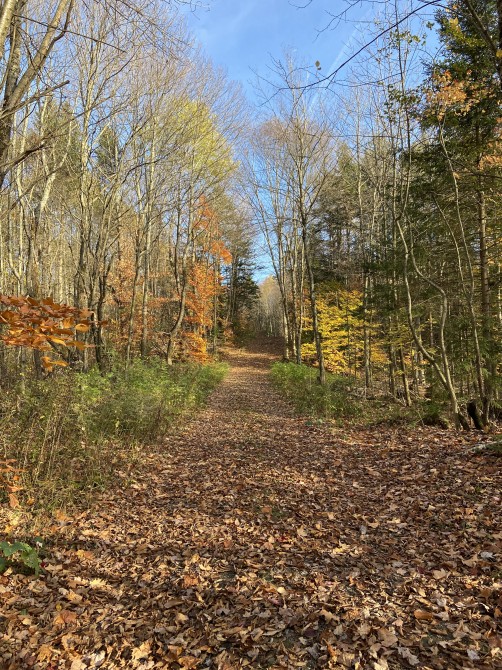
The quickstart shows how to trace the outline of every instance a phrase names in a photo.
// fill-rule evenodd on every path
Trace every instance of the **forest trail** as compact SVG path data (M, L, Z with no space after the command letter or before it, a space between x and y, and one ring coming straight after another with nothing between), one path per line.
M73 517L57 514L50 536L44 576L38 580L20 575L0 578L0 667L5 669L168 668L358 668L376 670L414 667L436 669L501 668L502 659L498 651L502 606L500 591L500 479L494 459L467 455L466 438L425 429L411 436L399 429L383 428L366 433L318 426L296 415L272 388L267 375L274 351L249 349L229 352L231 370L206 407L178 433L147 454L139 472L119 474L124 482L118 490L101 494L94 509Z

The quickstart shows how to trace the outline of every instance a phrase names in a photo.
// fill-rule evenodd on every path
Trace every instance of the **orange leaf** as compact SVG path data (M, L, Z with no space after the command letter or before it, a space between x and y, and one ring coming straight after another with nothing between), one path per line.
M414 615L417 620L424 621L432 621L433 619L433 614L430 612L423 610L418 609L414 611Z
M53 370L53 361L47 356L42 356L41 358L42 366L49 372Z
M89 347L85 343L75 340L74 341L72 340L67 343L68 346L71 346L76 348L80 350L84 350Z
M66 341L60 338L52 336L48 336L48 338L47 339L56 344L60 344L64 346L66 346Z
M59 626L65 626L72 623L76 622L77 618L77 613L67 610L61 610L54 620L54 625Z
M20 508L20 504L18 499L17 498L13 493L9 493L8 496L9 500L9 504L11 508L16 509Z
M37 660L40 662L49 661L52 659L55 653L53 649L47 644L42 644L38 650Z

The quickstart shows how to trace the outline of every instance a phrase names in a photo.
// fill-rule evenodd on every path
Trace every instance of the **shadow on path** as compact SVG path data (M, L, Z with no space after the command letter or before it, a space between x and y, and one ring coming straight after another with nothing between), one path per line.
M84 669L88 668L368 668L376 670L418 666L437 670L502 667L496 652L497 632L495 569L497 481L483 463L465 464L458 444L438 444L430 431L410 451L404 434L383 430L369 446L363 433L358 439L307 425L272 388L267 371L277 354L276 343L263 351L263 347L228 351L229 375L212 396L208 406L174 435L167 435L161 446L146 453L143 466L132 482L124 476L122 488L101 495L94 510L72 520L63 528L48 562L46 576L38 581L16 576L1 582L3 610L0 668Z

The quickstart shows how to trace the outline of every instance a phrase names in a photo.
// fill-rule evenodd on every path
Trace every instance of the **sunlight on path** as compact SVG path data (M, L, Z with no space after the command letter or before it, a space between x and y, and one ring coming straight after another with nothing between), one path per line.
M96 509L63 524L47 559L47 575L38 581L19 576L2 582L3 613L0 668L84 669L89 668L368 668L376 670L418 666L431 669L497 668L496 597L493 577L497 520L491 501L497 494L497 483L486 463L463 463L458 449L428 441L410 453L396 432L380 430L381 445L373 445L308 425L273 391L268 374L274 351L239 350L228 352L231 369L205 410L145 456L144 468L118 490L102 495ZM469 538L460 510L475 509L469 518Z

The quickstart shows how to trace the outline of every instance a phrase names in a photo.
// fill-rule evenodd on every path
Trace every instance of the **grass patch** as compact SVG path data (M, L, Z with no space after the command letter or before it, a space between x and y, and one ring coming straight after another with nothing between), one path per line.
M0 401L0 459L14 459L21 472L22 496L35 499L35 506L46 508L63 506L87 495L92 489L105 487L119 469L129 471L141 457L145 445L153 443L169 429L177 419L204 402L209 394L226 374L227 366L221 363L206 365L182 365L169 367L158 361L148 362L136 361L127 371L115 370L103 376L94 370L85 374L68 372L40 381L27 381L4 393ZM7 493L0 491L0 502L7 502Z
M271 376L274 384L287 399L292 403L299 414L309 417L314 421L333 420L341 425L349 421L352 425L364 428L389 427L422 425L448 428L447 409L443 404L419 398L411 407L406 407L391 399L384 392L367 399L360 380L344 375L326 374L326 384L322 387L318 381L318 370L305 365L298 365L293 363L275 362L271 369Z
M271 376L274 384L295 407L300 414L311 417L331 419L362 419L365 409L365 403L354 396L357 390L354 380L349 377L327 373L325 386L321 386L318 381L318 371L308 366L291 363L275 362L271 369Z

